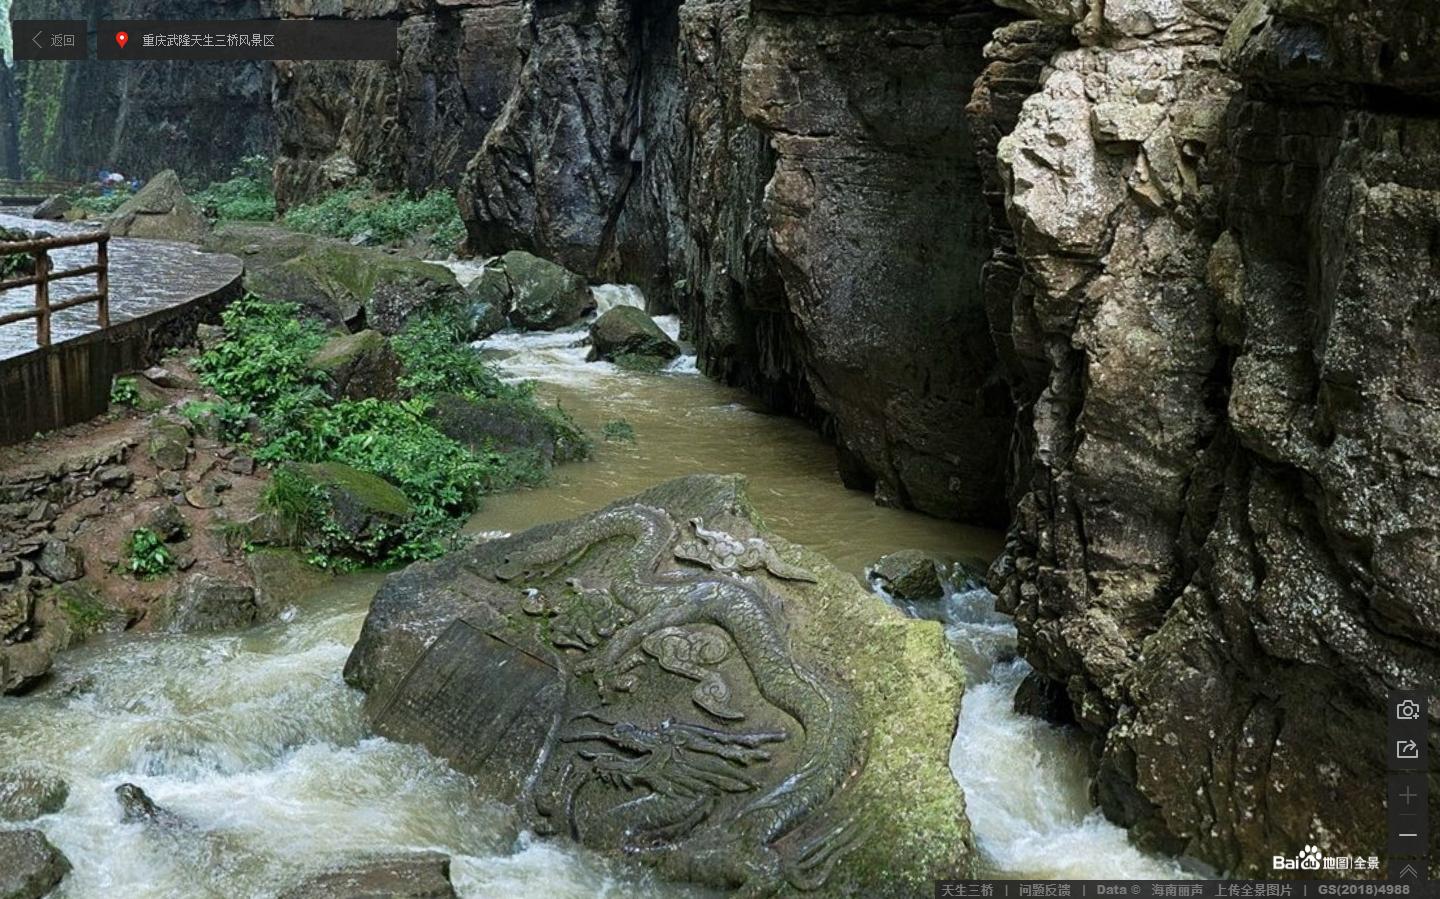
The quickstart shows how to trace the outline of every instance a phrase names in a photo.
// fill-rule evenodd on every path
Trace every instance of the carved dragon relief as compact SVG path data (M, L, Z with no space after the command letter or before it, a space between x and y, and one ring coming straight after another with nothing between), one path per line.
M635 504L613 508L506 558L492 570L473 572L517 590L518 621L528 640L547 646L559 669L569 674L571 700L547 740L527 795L541 832L565 831L576 840L617 838L625 853L648 860L670 876L766 896L786 882L800 889L818 888L859 836L853 823L836 814L818 815L863 763L863 738L850 692L798 664L791 652L777 598L753 574L814 583L815 575L787 562L763 539L739 539L692 518L689 537L663 509ZM607 551L604 584L573 577L556 586L555 578L603 543L624 548ZM692 714L654 699L674 694L663 678L674 675L691 687ZM704 567L677 567L675 561Z

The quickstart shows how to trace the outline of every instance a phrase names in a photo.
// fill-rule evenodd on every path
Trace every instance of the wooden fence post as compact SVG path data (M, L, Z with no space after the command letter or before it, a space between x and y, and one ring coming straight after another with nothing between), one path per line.
M108 246L108 234L100 237L97 244L96 258L99 269L97 274L98 312L98 321L101 331L108 329L110 325L109 307Z
M48 252L42 249L34 252L36 275L39 279L36 284L37 330L37 342L40 347L49 347L51 343L51 319L48 282L49 264Z

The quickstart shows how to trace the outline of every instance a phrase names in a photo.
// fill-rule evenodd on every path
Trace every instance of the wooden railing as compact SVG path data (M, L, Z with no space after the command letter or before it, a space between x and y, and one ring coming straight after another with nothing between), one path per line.
M13 198L30 199L43 198L58 194L64 194L75 190L82 185L73 182L51 181L0 180L0 198Z
M33 285L35 289L35 309L0 316L0 327L31 319L37 322L37 342L40 347L49 347L51 343L51 318L56 313L91 303L97 304L98 323L101 330L109 329L109 314L108 231L74 235L9 242L0 241L0 257L29 254L35 261L35 273L0 282L0 292ZM96 264L57 272L51 271L50 250L83 245L96 244ZM96 290L55 303L50 301L50 285L57 280L94 275L96 279Z

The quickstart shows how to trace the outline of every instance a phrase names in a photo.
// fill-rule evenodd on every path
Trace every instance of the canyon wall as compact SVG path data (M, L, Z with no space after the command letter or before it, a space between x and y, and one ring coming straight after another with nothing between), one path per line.
M1433 38L1440 16L1425 0L1374 5L1356 0L1130 0L1099 3L1016 0L1037 21L1009 27L989 49L993 80L1051 50L1034 36L1061 25L1074 43L1055 50L1009 133L990 150L1003 178L1006 238L986 274L1000 353L1022 377L1013 381L1032 448L1007 552L992 573L1003 607L1015 614L1025 657L1064 690L1097 749L1096 797L1109 815L1151 845L1189 852L1230 871L1268 874L1271 858L1313 843L1329 854L1370 854L1383 845L1386 691L1440 680L1440 206L1440 61ZM1005 129L1007 109L972 103L978 129Z
M145 178L171 167L200 182L225 177L243 156L272 153L269 66L259 62L125 62L92 60L87 62L23 61L15 63L19 102L19 154L23 169L63 180L89 180L102 167ZM253 18L269 14L269 0L108 0L13 0L13 17L33 19L87 19L93 25L101 19Z

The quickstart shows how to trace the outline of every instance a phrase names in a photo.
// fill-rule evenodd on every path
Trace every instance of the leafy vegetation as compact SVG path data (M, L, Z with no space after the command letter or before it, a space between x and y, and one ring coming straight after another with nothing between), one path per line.
M318 326L301 318L296 304L266 302L251 296L232 305L223 316L227 338L197 361L203 383L221 395L230 408L224 419L244 423L258 416L263 441L255 458L279 466L262 501L295 540L309 534L320 564L337 564L351 558L393 565L440 554L463 517L478 508L482 494L542 480L546 469L536 452L470 448L440 431L431 419L432 402L441 395L458 395L473 401L503 401L544 420L557 445L557 458L577 458L588 450L588 439L561 410L540 408L527 386L509 385L461 341L457 324L442 315L415 319L392 343L405 365L402 399L333 400L323 389L323 375L306 364L326 338ZM331 526L325 514L327 496L282 465L288 463L337 462L379 476L400 489L414 508L408 523L380 551ZM196 414L219 414L217 409L196 409Z
M109 194L78 193L70 197L72 208L84 217L92 217L106 215L114 212L132 196L131 192L125 187L118 187Z
M116 377L112 383L109 400L110 406L123 406L132 408L138 405L141 399L137 381L132 377Z
M146 528L140 528L133 531L126 540L124 548L125 565L131 573L142 579L152 579L166 574L175 567L175 558L161 536L153 530Z
M224 221L273 221L277 215L270 162L264 155L244 157L227 181L213 183L194 194L192 199L206 216Z
M247 428L252 418L251 408L246 404L229 400L217 402L203 401L189 401L180 409L180 413L203 433L218 439L234 442L243 442L249 439Z
M634 428L626 419L616 419L605 422L602 428L602 435L605 440L613 442L635 442L636 436Z
M376 242L390 244L399 243L421 237L440 250L451 250L464 236L464 228L454 196L446 191L432 191L419 198L380 194L367 182L359 182L353 187L334 192L316 202L295 207L286 213L283 222L295 230L345 239L366 235Z

